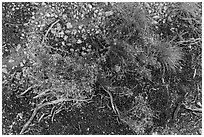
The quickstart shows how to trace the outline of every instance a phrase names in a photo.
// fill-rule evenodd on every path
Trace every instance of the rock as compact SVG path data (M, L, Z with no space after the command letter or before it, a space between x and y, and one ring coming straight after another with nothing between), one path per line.
M73 27L71 23L69 22L66 24L67 28L67 29L71 29Z

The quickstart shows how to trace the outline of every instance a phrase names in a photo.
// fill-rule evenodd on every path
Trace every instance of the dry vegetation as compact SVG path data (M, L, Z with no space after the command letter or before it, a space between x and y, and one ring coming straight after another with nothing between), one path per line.
M34 120L39 122L43 120L45 109L51 107L50 115L52 122L55 115L68 107L79 108L89 104L98 93L103 91L104 96L108 96L111 109L122 123L128 125L135 134L200 134L201 125L196 127L194 132L190 127L183 127L182 114L197 116L193 121L199 121L201 118L201 112L202 105L201 90L202 68L201 63L202 31L201 27L202 21L201 3L61 3L3 3L3 64L2 68L3 80L3 123L7 120L6 116L9 111L6 106L10 96L14 94L18 98L29 98L29 103L32 107L32 113L21 121L22 130L17 133L12 129L3 126L3 134L28 134ZM32 7L29 16L24 14L23 6ZM130 106L121 105L116 101L125 98ZM15 32L9 30L15 30L16 29L20 36L16 36L19 41L16 40L12 41ZM12 18L21 18L12 23ZM21 20L25 16L29 19Z

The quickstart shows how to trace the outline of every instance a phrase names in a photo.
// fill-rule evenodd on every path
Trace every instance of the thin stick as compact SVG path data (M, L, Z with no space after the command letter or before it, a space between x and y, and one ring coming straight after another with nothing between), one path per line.
M53 27L54 25L60 21L60 19L59 19L55 21L49 28L43 38L41 44L44 44L44 42L49 32Z
M193 80L195 77L197 72L195 68L194 71Z
M25 131L32 121L37 113L37 112L39 109L40 108L35 108L34 112L33 112L31 117L30 118L23 127L20 133L21 134L23 134L24 130Z
M28 88L22 93L18 96L21 96L27 93L28 91L37 86L38 86L40 85L37 84L33 85Z
M50 89L49 89L47 90L46 90L37 95L32 98L35 99L46 95L49 94Z
M104 87L101 85L104 90L109 94L110 99L112 108L115 113L119 115L120 118L120 113L117 107L117 106L114 105L114 103L112 95L109 91L110 90L108 90Z
M198 108L192 108L188 107L184 104L183 104L185 108L186 109L191 111L195 113L202 113L202 109Z
M40 117L38 121L39 123L45 115L44 112Z

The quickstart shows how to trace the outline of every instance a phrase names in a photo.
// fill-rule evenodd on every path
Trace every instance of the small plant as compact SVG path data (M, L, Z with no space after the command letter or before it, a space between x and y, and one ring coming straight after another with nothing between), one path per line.
M145 129L150 127L153 126L152 118L154 117L154 114L150 107L149 107L147 103L141 95L135 97L135 102L134 100L133 105L131 109L126 112L124 116L121 117L121 120L132 128L133 131L137 134L145 134Z
M34 98L35 99L40 99L42 103L37 104L36 111L33 112L33 115L24 126L21 132L22 133L24 132L33 119L39 109L49 105L62 103L67 101L69 102L73 102L73 105L80 106L82 102L86 102L90 100L93 94L93 90L92 86L96 80L97 70L97 66L93 62L90 64L85 63L83 59L79 58L77 59L73 57L68 57L62 58L59 54L58 56L54 55L53 55L49 58L45 58L48 57L42 58L41 57L40 62L43 61L45 62L41 64L34 65L29 70L25 71L29 78L33 81L35 80L36 84L21 94L22 97L26 92L27 92L33 88L34 93L37 94ZM46 62L48 62L46 68L42 65ZM53 98L50 100L45 98Z
M100 104L108 103L111 109L111 114L116 114L121 122L127 125L137 134L145 134L156 125L155 118L161 119L162 123L168 123L172 119L170 115L177 116L177 110L173 115L174 104L179 101L177 96L181 96L176 92L180 85L175 83L186 79L187 74L190 80L194 82L200 81L196 94L201 92L200 82L202 71L201 56L202 46L202 30L201 3L169 3L163 2L161 3L34 3L36 6L36 11L32 13L31 18L24 25L25 39L14 50L14 52L10 51L11 55L3 58L3 88L8 87L9 91L15 92L17 98L29 97L32 101L32 114L28 120L25 118L26 121L21 130L20 134L24 134L35 120L39 122L51 117L53 123L54 116L64 109L70 108L83 107L84 103L96 101L94 97L101 96ZM22 90L15 91L13 79L15 79L17 84ZM186 95L190 95L190 91L185 91ZM195 103L199 96L197 96L193 102ZM43 115L50 112L48 117ZM104 101L103 96L108 96ZM161 88L161 92L156 91ZM13 8L11 8L11 13L13 12ZM15 12L19 13L17 9Z
M181 66L181 62L183 59L183 53L181 48L176 45L173 45L169 42L159 42L156 44L158 44L156 48L157 48L158 54L158 59L163 66L164 69L169 72L176 72L182 65Z

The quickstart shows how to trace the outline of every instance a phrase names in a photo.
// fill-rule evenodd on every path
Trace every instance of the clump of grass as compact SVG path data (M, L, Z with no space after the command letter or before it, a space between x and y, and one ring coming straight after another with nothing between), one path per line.
M126 112L125 111L125 115L121 115L121 120L129 126L135 133L140 135L145 133L146 128L151 128L149 127L153 126L152 118L154 117L154 114L150 107L148 105L144 98L140 95L136 97L135 98L132 108Z
M107 17L104 23L104 29L108 35L105 36L109 38L107 39L114 39L123 40L129 43L130 44L137 43L141 44L141 38L144 32L147 30L148 26L148 21L149 23L147 16L143 11L139 5L138 3L114 3L112 6L113 15Z
M91 100L93 96L93 84L95 83L97 75L97 65L93 62L86 62L82 57L78 57L71 56L63 57L57 53L52 55L44 55L36 57L37 59L33 60L33 65L29 68L24 71L24 76L28 77L33 83L33 85L20 95L23 96L27 92L32 91L37 95L32 99L36 99L40 100L40 103L35 105L38 106L34 110L32 115L23 127L20 134L23 134L28 127L35 116L40 109L46 106L55 105L65 102L70 102L74 106L81 106L85 102L87 102ZM58 113L60 112L58 109Z
M182 12L186 12L190 18L190 16L197 17L198 17L201 12L202 12L201 9L201 3L195 2L178 2L180 3L176 3L175 6L175 10Z
M158 42L156 47L158 52L158 59L161 64L162 64L164 69L169 72L175 72L182 66L181 62L183 59L183 55L184 55L182 51L182 48L178 47L177 45L173 45L169 42Z

